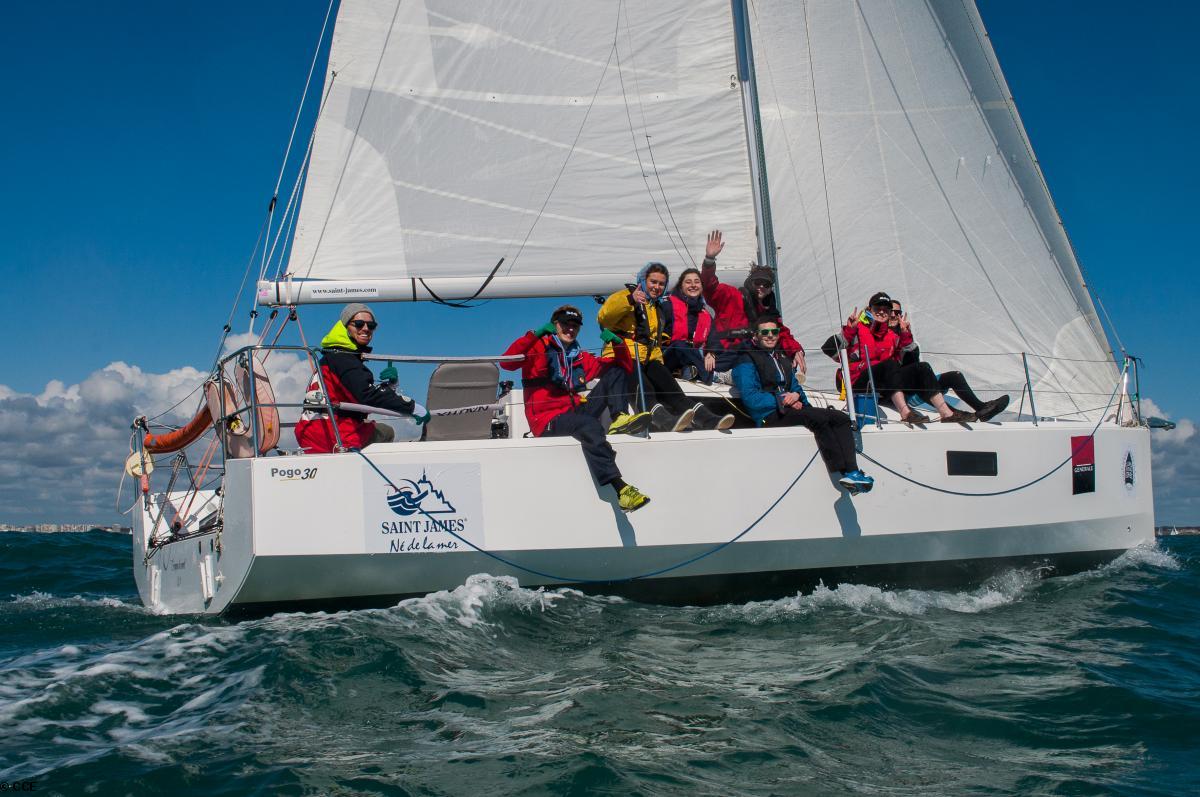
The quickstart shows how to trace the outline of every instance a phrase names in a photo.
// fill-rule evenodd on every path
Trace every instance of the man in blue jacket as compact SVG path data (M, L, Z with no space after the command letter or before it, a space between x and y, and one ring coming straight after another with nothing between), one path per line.
M793 360L778 349L781 325L777 317L763 316L757 320L751 345L745 349L731 375L743 403L756 425L766 427L804 426L813 432L818 448L830 472L840 473L839 483L852 494L871 491L874 480L859 470L850 419L846 414L837 410L811 406L797 378Z

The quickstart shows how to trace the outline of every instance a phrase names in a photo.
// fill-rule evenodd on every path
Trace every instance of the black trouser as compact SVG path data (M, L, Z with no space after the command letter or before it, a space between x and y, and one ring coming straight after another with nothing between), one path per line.
M662 362L651 360L641 365L642 375L642 384L645 395L645 410L649 410L657 403L662 403L672 414L679 415L692 406L693 402L689 402L673 376ZM638 387L638 376L636 372L626 375L629 403L639 411L643 409L640 404L637 393Z
M582 406L583 412L602 421L606 409L610 414L609 423L628 410L629 384L630 376L620 366L609 366L601 374L597 383L588 395L588 399Z
M705 384L712 384L713 373L705 369L704 354L701 349L694 348L684 342L677 342L662 348L664 362L667 368L673 372L693 365L697 370L701 381Z
M846 472L858 469L854 439L850 418L844 413L837 410L804 405L799 408L785 407L781 413L773 413L764 420L763 425L769 427L803 426L813 432L820 453L829 471L834 472Z
M586 412L581 406L553 418L547 426L542 437L571 436L581 443L586 462L594 479L601 485L609 484L621 476L615 461L615 452L607 440L606 431L599 420Z
M932 398L942 392L937 377L930 366L923 361L903 366L894 360L886 360L872 366L870 373L865 369L853 383L854 392L861 393L870 391L870 376L873 375L876 392L882 397L890 400L890 396L897 391L918 395L924 401L932 404Z

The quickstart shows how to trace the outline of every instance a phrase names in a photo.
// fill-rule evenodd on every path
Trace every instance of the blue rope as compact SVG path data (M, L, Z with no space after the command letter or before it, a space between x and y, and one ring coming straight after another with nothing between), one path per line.
M728 541L717 545L707 551L671 566L629 577L598 579L557 575L522 565L490 551L481 548L447 527L442 529L461 542L478 552L512 568L534 575L561 582L595 584L624 583L660 575L682 568L716 553L738 541L752 530L787 496L809 469L817 457L816 451L809 461L778 498L756 519L744 530ZM399 491L395 484L359 449L353 450L394 490ZM422 510L422 514L432 520L427 513Z
M1122 377L1117 383L1104 410L1100 415L1100 419L1090 432L1078 446L1073 448L1071 454L1048 472L1024 484L1003 490L981 493L974 493L952 490L925 483L898 472L890 468L862 451L859 452L862 457L890 474L912 484L938 493L966 497L993 497L1012 493L1029 488L1051 476L1072 460L1077 453L1093 439L1104 419L1123 382L1124 370L1123 368Z

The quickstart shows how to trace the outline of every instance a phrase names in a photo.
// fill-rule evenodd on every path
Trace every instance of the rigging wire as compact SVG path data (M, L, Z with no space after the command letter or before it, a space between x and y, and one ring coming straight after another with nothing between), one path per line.
M654 156L649 133L643 133L646 142L646 146L652 169L671 223L692 266L696 267L696 261L686 243L686 239L680 230L671 209ZM630 55L631 74L634 86L634 91L642 121L642 129L647 130L649 126L645 115L645 105L642 101L638 72L634 56L636 52L632 42L631 29L628 19L628 9L623 1L621 7L625 14L626 19L625 32ZM618 51L617 56L618 75L623 77ZM622 88L624 96L624 87L622 81ZM635 140L635 155L637 149ZM660 214L660 220L665 224ZM639 168L641 163L639 157ZM628 114L628 105L626 109Z
M813 95L814 114L817 136L819 159L822 177L833 274L835 286L835 295L839 314L845 312L840 295L840 283L837 266L837 249L834 243L834 237L828 175L826 165L820 114L815 76L815 69L811 39L809 16L808 1L804 0L802 6L805 28L806 48L809 64L810 83Z
M272 198L268 215L268 221L274 209L299 124L303 109L306 103L309 90L322 45L334 5L335 0L330 0L321 29L306 78L301 97L298 104L292 127L281 163L277 181L272 192ZM261 280L269 262L269 258L264 250L259 279Z
M882 70L900 107L901 112L925 163L926 167L962 237L999 304L1023 342L1032 349L1023 330L1016 320L984 264L981 257L939 178L923 142L918 133L881 50L873 30L860 0L855 0L855 7L880 61ZM1056 374L1050 371L1050 377L1062 387Z
M622 0L618 7L617 22L617 29L614 35L613 51L616 55L617 72L634 152L642 178L653 207L662 227L681 262L685 261L684 253L680 249L663 215L648 179L638 146L636 133L632 119L618 47L622 15L625 10L625 2ZM625 29L631 53L634 52L628 24ZM633 75L635 83L635 91L637 91L636 74L636 69ZM689 251L686 257L695 265ZM684 243L685 251L687 246L680 235L680 243ZM647 146L649 146L649 136L646 134ZM644 111L643 113L643 127L645 126Z
M1115 325L1104 306L1099 294L1091 289L1089 280L1074 244L1067 230L1051 193L1044 174L1032 149L1032 145L1017 114L1015 100L1006 89L1006 83L997 71L998 61L990 44L986 30L981 33L980 26L976 24L977 15L972 15L964 0L962 4L963 12L970 22L977 41L984 53L993 56L985 60L999 93L1007 99L1006 106L1013 124L1020 133L1022 141L1026 149L1026 154L1040 182L1051 209L1059 222L1059 226L1079 273L1081 286L1087 294L1093 298L1102 310L1115 339L1123 354L1125 349ZM1077 307L1082 315L1088 315L1076 302ZM1110 349L1112 360L1116 359L1115 353Z
M522 253L535 228L542 217L555 191L578 144L594 106L617 47L620 18L620 8L618 8L616 25L613 43L585 112L570 147L548 192L538 211L525 234L505 273L509 275Z

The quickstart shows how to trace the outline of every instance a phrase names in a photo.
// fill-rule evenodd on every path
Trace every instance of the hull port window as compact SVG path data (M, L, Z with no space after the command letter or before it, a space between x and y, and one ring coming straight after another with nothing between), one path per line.
M951 476L998 476L997 452L965 451L947 451L947 473Z

